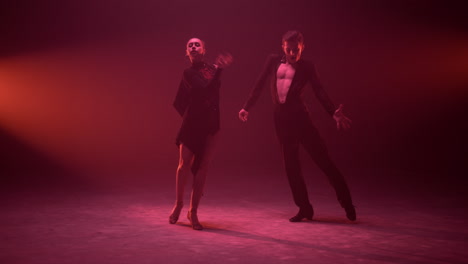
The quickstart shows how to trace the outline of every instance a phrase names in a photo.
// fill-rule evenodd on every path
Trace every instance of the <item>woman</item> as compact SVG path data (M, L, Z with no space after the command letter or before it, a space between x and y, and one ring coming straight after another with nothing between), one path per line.
M183 119L181 127L177 136L176 143L179 148L179 163L176 174L176 202L169 219L169 224L175 224L178 220L183 204L184 191L185 185L191 172L193 175L193 182L190 206L187 216L194 230L202 230L203 228L198 219L197 211L205 183L208 165L212 157L213 149L220 123L219 119L219 99L220 77L223 68L231 64L233 58L229 55L219 55L216 60L216 64L212 64L206 63L203 59L206 51L204 42L197 38L193 38L188 41L186 48L186 52L192 64L191 67L185 70L174 102L174 106Z

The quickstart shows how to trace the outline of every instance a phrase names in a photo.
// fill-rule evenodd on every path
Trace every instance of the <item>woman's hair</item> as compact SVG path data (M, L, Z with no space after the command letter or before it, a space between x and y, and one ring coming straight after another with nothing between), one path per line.
M206 47L205 41L197 37L191 37L193 38L189 38L189 41L188 39L186 46L188 44L188 40L189 42L190 40L195 38L200 40L200 41L205 49Z

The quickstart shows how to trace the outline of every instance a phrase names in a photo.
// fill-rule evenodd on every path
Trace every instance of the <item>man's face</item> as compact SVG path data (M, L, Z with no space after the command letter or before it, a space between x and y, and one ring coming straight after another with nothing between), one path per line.
M284 41L282 46L284 52L286 56L286 59L288 63L293 64L300 60L302 52L304 47L303 43L301 43L294 41Z
M188 56L192 59L199 60L202 58L205 53L205 49L203 43L200 39L196 38L191 38L187 43L186 50L187 56Z

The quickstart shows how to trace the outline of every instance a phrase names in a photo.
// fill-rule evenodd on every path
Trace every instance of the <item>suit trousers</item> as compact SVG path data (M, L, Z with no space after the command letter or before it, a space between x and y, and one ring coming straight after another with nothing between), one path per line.
M275 126L278 138L281 145L286 173L293 196L295 204L302 209L310 208L311 205L309 199L307 189L302 172L299 157L299 146L302 145L306 151L317 165L325 174L336 193L337 198L343 208L347 205L352 205L352 200L348 186L343 176L329 156L327 148L317 130L310 119L309 114L306 110L293 111L279 107L275 111Z

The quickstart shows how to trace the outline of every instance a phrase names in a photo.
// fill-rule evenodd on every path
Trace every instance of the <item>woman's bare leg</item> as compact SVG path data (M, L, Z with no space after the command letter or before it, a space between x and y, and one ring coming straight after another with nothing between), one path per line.
M191 173L190 169L194 156L193 152L188 149L184 144L180 144L180 149L179 164L176 173L176 202L174 207L169 218L169 222L174 225L178 220L181 210L183 206L183 202L185 187L188 178Z
M196 175L194 175L191 198L190 208L188 213L188 217L191 222L194 229L199 230L203 229L203 226L199 223L198 219L197 212L201 198L203 194L207 173L209 165L214 155L214 149L217 139L217 135L213 135L215 136L210 136L207 140L205 151L198 170Z

